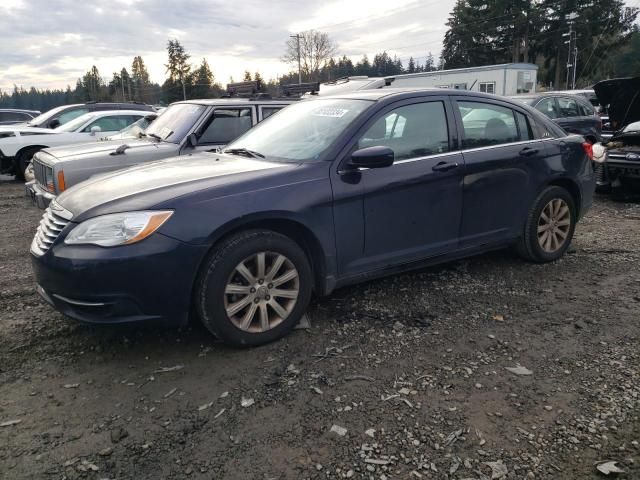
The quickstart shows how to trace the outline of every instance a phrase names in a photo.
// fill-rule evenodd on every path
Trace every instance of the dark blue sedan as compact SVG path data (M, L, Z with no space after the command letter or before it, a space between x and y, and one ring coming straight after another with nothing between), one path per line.
M305 101L292 105L255 127L220 153L204 153L157 162L87 181L61 194L45 213L32 244L31 253L40 294L59 311L78 320L95 323L159 320L181 324L194 312L211 332L232 345L260 345L285 335L301 318L313 293L326 296L336 288L380 276L514 245L526 260L550 263L563 255L569 246L577 221L591 205L595 184L589 145L581 136L569 135L542 114L524 104L480 93L439 90L379 90Z

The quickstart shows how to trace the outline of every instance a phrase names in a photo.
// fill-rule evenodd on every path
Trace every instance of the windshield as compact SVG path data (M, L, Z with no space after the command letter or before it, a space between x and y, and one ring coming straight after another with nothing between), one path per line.
M147 116L141 118L127 127L123 129L117 134L112 137L123 138L127 138L131 137L133 138L138 137L140 133L144 132L145 130L151 123L156 117L152 116Z
M170 106L146 129L145 133L150 136L156 136L165 141L173 143L180 143L203 113L207 107L202 105L182 103L184 104L174 104Z
M58 132L75 132L87 122L93 118L96 117L96 113L87 113L80 116L52 130Z
M244 149L259 153L271 160L295 162L302 161L315 161L322 155L352 121L362 112L373 103L369 101L345 99L319 99L304 101L288 106L275 115L262 122L228 146L228 150L237 149Z
M32 119L27 124L31 126L36 126L41 124L45 122L51 118L64 109L68 107L68 105L64 105L59 107L54 108Z

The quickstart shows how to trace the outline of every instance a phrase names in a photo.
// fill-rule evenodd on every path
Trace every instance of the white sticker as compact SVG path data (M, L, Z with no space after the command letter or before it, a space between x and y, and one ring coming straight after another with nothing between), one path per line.
M169 137L173 132L169 127L165 127L161 130L160 135L161 139L165 139Z
M322 107L313 111L311 115L318 116L327 117L340 118L344 116L349 111L346 109L326 107Z

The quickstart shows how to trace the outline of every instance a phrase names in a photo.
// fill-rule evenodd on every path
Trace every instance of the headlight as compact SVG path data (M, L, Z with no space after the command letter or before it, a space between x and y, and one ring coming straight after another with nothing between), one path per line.
M81 223L73 229L65 239L65 244L92 244L107 247L136 243L148 237L170 218L172 211L138 211L104 215L89 219Z

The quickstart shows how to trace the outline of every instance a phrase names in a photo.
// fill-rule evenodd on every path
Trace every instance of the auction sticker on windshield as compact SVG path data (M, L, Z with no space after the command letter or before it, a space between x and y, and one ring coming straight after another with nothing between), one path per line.
M317 116L339 118L343 117L348 111L347 109L335 108L326 107L322 107L313 111L311 114Z

